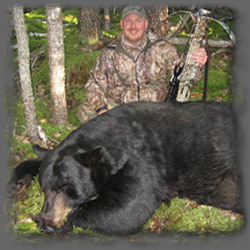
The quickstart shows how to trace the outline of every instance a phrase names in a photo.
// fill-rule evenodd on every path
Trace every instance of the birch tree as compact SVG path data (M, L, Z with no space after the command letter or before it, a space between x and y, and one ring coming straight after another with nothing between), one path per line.
M65 81L64 49L63 32L62 19L62 15L60 6L51 4L46 6L46 12L47 32L48 52L50 80L50 87L51 103L53 118L54 123L58 125L62 125L67 123L68 119L67 104L66 100Z
M17 40L18 50L18 60L20 80L21 87L22 91L22 95L24 106L27 130L28 130L28 137L30 141L34 143L39 141L37 130L37 122L32 87L30 72L30 58L29 45L28 38L25 25L23 7L19 5L15 5L13 9L13 17L16 36Z

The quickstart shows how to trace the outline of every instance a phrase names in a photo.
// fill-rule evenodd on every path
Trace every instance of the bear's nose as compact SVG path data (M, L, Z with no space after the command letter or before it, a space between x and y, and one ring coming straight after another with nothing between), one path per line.
M53 224L51 219L48 219L44 218L45 223L48 225L52 225Z

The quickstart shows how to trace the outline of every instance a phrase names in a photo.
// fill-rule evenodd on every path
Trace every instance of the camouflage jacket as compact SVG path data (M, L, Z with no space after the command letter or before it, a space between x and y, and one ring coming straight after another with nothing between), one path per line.
M165 100L167 93L167 72L171 76L175 66L179 61L179 56L175 47L174 47L164 40L159 38L151 32L149 31L140 44L134 47L127 43L122 34L119 34L101 53L97 59L95 67L91 70L89 79L86 85L86 94L91 107L95 110L107 104L106 97L109 97L115 100L118 104L136 101L147 101L160 102ZM201 79L202 73L201 69L196 76L193 82L197 82Z

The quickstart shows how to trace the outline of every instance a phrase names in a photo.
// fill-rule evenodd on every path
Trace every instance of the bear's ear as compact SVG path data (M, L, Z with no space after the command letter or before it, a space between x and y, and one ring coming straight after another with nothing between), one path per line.
M80 164L85 166L86 167L90 167L94 166L99 165L102 163L103 163L103 151L101 147L99 147L95 149L94 150L82 153L79 153L75 155L75 158Z
M33 150L36 155L41 159L43 159L45 155L49 150L41 147L38 145L33 145Z
M13 198L18 192L22 190L26 190L30 186L31 182L38 173L42 162L42 159L36 158L37 159L33 159L25 161L21 163L14 169L8 182L7 183L7 187L6 192L7 190L7 195L9 198Z

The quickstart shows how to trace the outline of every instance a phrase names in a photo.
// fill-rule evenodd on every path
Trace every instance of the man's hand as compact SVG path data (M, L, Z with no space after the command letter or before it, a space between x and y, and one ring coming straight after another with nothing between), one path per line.
M100 115L108 111L108 109L103 109L105 110L101 110L99 113L98 111L98 115Z
M199 67L201 67L207 62L207 58L208 58L207 54L204 48L198 48L200 49L196 49L198 50L192 54L192 58L194 62L198 62L199 63Z
M96 111L97 114L99 115L108 111L108 109L106 105L105 106L99 107Z

